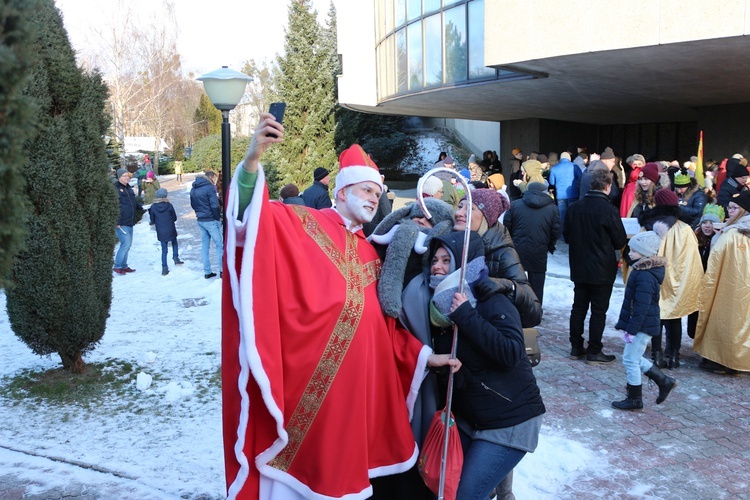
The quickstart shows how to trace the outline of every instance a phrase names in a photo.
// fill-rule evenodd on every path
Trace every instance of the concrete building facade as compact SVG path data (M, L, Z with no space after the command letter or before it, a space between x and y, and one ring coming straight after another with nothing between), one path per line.
M343 67L339 80L339 101L348 108L370 112L500 123L499 142L502 161L509 158L512 147L545 152L584 146L595 152L609 145L622 157L638 152L651 159L686 159L697 151L698 132L703 129L706 158L721 159L736 153L750 154L750 84L750 0L361 0L337 3L338 45ZM479 150L492 148L477 144Z

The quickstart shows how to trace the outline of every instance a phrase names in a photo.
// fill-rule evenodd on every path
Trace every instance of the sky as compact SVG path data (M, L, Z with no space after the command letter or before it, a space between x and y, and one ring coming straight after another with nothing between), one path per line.
M196 74L202 74L224 66L239 70L243 62L250 59L270 61L283 50L284 37L288 14L288 1L282 0L261 1L255 0L174 0L178 29L178 50L183 58L183 68ZM94 29L115 18L114 13L118 3L129 5L147 18L146 22L150 22L149 13L154 12L160 2L156 0L56 0L56 4L61 11L74 49L78 51L85 51L97 44ZM330 5L329 0L312 0L313 7L318 11L320 22L324 21Z
M99 346L85 357L85 362L131 362L138 373L148 374L153 380L147 390L139 390L134 378L123 393L90 404L61 405L36 403L33 399L11 402L0 397L0 483L5 475L30 483L25 494L43 495L51 489L65 487L70 494L81 488L102 498L176 499L181 498L223 499L225 485L221 433L221 404L219 387L212 380L220 366L220 326L221 281L217 278L205 280L200 257L200 234L189 206L189 192L193 176L187 174L184 185L177 185L173 176L159 176L177 210L180 253L185 265L172 267L168 276L161 276L160 248L152 229L144 219L134 227L134 237L128 264L138 272L113 278L113 301L105 333ZM542 428L538 450L526 456L515 470L514 493L518 499L553 499L579 479L612 473L606 458L580 440L569 439L563 430L545 424ZM11 333L4 292L0 289L0 383L27 370L45 370L59 367L58 356L38 357ZM572 298L572 284L566 279L547 279L545 294L549 307L569 308ZM425 170L432 167L435 151L446 147L429 139L422 147ZM549 272L564 275L568 272L567 258L559 253L550 257ZM616 315L623 291L615 288L609 313ZM105 473L85 468L92 465L117 474Z

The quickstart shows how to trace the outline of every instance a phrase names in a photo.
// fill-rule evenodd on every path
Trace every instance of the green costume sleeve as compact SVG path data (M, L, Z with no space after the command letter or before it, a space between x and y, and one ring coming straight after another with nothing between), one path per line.
M257 180L258 174L257 172L253 173L247 172L243 167L238 175L239 197L239 207L238 220L242 219L245 210L249 204L252 198Z

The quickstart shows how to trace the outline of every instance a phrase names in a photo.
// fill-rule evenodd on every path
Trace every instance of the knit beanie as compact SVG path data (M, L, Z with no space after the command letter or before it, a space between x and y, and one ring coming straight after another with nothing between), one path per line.
M314 171L314 181L320 181L330 174L329 170L326 169L322 167L317 167Z
M571 156L569 152L568 153L567 151L560 154L560 159L565 159L570 161L571 160Z
M471 192L472 196L472 202L482 213L487 222L488 227L493 227L497 222L500 216L509 208L510 204L507 199L496 191L491 189L476 189ZM462 200L467 199L464 196Z
M148 180L149 179L154 179L155 177L155 175L153 171L148 171L146 176Z
M527 189L529 191L546 192L547 190L547 186L546 184L542 182L535 181L528 184Z
M727 161L726 167L727 177L736 178L746 176L748 176L748 169L740 163L740 160L736 158L732 158Z
M547 156L543 154L539 154L537 157L537 161L538 161L543 164L544 163L548 163L549 161Z
M726 217L724 209L721 205L715 204L707 204L704 209L700 222L709 221L716 223L722 222Z
M661 245L661 238L653 231L643 231L638 233L637 233L630 239L629 244L630 248L645 257L651 257L657 254Z
M731 201L738 205L746 211L750 212L750 191L743 191L739 193L734 195L730 200Z
M467 169L462 169L459 173L465 180L470 181L471 179L471 174L469 170Z
M682 187L689 186L691 183L691 178L688 174L677 173L674 177L674 183L675 187Z
M487 177L487 181L493 183L490 187L496 190L502 189L505 184L504 175L497 173L499 174L493 174Z
M679 200L677 196L674 192L667 188L663 188L656 191L654 197L656 205L678 206Z
M161 188L157 190L155 194L156 198L167 198L168 196L168 192L165 188Z
M640 175L650 180L655 184L657 184L659 179L659 174L660 170L659 165L653 162L650 162L642 167Z
M600 158L601 159L614 159L615 155L611 147L606 147L603 153L601 153Z
M422 187L422 191L423 195L434 196L437 192L443 188L442 181L438 178L434 176L430 176L424 180Z
M119 168L121 169L117 169L116 173L118 180L123 175L130 172L125 168Z

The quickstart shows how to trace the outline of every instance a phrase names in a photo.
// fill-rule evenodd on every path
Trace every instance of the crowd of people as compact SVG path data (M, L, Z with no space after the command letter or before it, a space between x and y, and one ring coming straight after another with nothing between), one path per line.
M301 192L293 183L282 187L279 200L268 201L261 158L267 149L284 140L283 127L265 112L231 184L226 237L224 294L222 367L225 454L228 495L258 498L305 498L313 496L364 498L433 498L419 476L417 458L433 416L445 406L449 372L454 374L453 409L465 457L456 498L512 498L512 470L537 444L545 407L525 350L523 329L541 324L547 259L562 239L567 243L574 294L569 323L570 357L591 364L611 364L617 356L605 352L602 340L614 282L620 274L627 287L616 328L622 331L625 398L610 405L619 410L643 409L642 374L658 386L657 404L662 404L678 384L673 372L681 366L682 317L704 370L725 374L750 370L750 312L744 291L749 275L750 205L747 163L739 154L696 172L696 162L650 161L635 152L623 162L609 146L597 154L584 149L528 155L514 148L507 183L496 153L470 156L464 169L445 151L427 168L441 168L439 174L421 179L418 200L392 212L384 181L373 159L356 143L341 154L332 192L330 170L316 167L309 187ZM116 232L121 243L114 271L126 274L129 214L141 206L118 172L121 218ZM191 201L206 193L193 207L218 226L215 182L206 176L207 187L194 182ZM176 240L168 230L160 238L165 269L168 242L172 240L175 263L178 259ZM160 215L170 216L163 187L154 194ZM459 337L456 359L451 356L453 328ZM626 231L625 218L637 219L637 230ZM377 434L389 428L388 441ZM206 278L216 276L207 263ZM587 343L585 320L590 311ZM216 241L219 254L225 241Z

